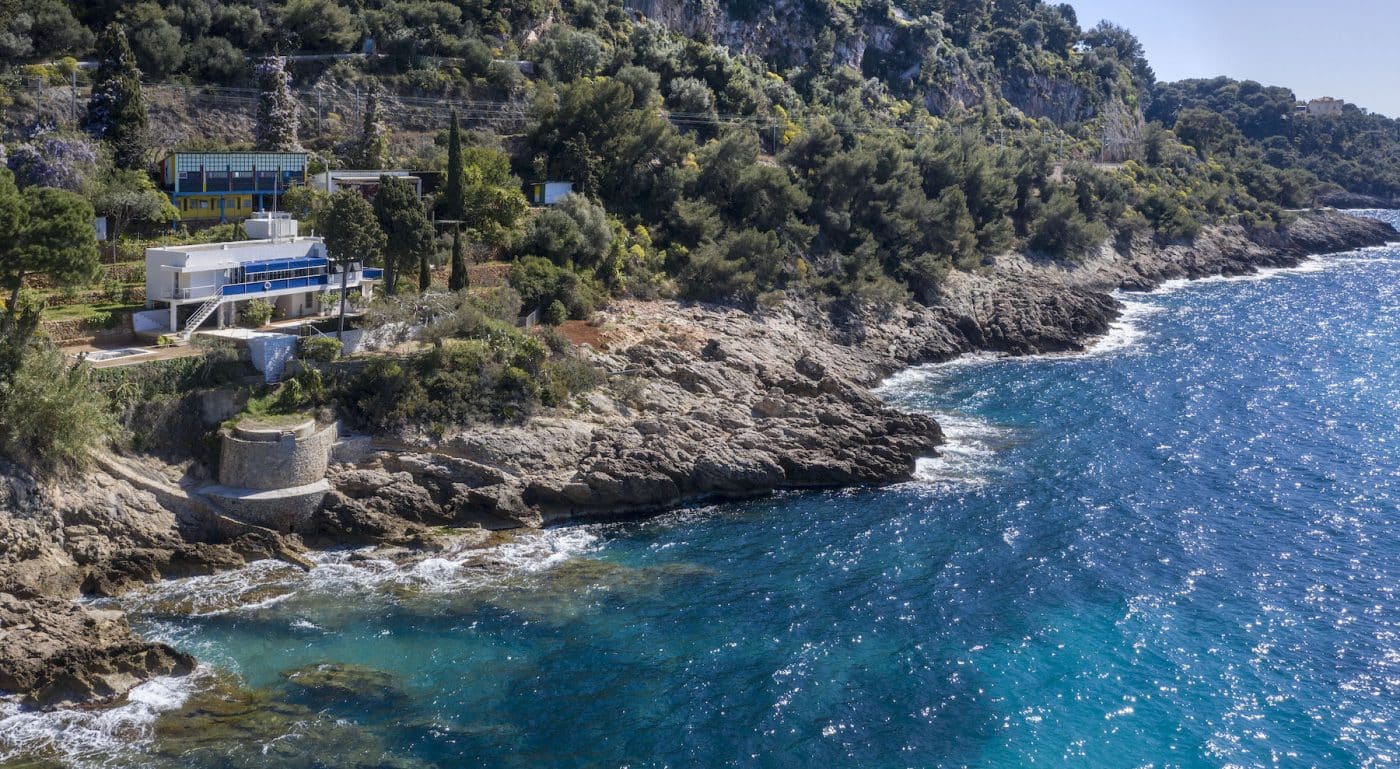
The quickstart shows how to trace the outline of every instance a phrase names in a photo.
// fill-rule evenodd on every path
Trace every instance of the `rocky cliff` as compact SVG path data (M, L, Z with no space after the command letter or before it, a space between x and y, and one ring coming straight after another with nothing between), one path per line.
M195 507L201 505L177 486L181 468L163 466L152 460L125 459L107 456L89 473L39 482L14 464L0 464L0 691L18 694L30 705L55 706L121 697L133 686L155 675L189 673L194 661L166 645L145 642L134 636L120 612L87 610L71 600L82 595L110 596L147 582L235 568L255 559L294 557L297 542L254 531L216 544Z
M1001 99L1034 120L1046 117L1061 126L1099 119L1108 128L1110 140L1137 139L1144 125L1136 97L1122 91L1114 72L1106 79L1087 72L1074 72L1067 58L1048 55L1002 60L986 54L985 29L972 33L963 27L991 23L986 19L968 20L961 14L976 15L972 9L917 15L896 3L814 3L801 0L626 0L625 5L638 19L652 21L692 39L713 42L737 54L756 56L776 73L827 62L848 67L903 98L920 103L935 115L946 115Z

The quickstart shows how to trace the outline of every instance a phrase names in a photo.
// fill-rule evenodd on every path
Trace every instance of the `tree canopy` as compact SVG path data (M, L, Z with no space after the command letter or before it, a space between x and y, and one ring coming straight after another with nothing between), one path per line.
M98 65L87 110L87 125L94 134L112 146L114 161L118 168L144 171L147 163L147 116L140 83L141 74L122 25L112 22L97 41Z
M384 248L385 290L391 295L396 292L398 280L403 271L416 265L433 250L434 231L414 187L408 180L387 175L380 178L380 186L373 203L373 211L385 236Z

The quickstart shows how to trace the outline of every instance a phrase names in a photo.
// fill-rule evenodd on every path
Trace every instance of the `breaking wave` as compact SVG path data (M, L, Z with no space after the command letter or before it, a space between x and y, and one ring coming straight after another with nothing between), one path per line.
M62 709L44 712L27 710L14 700L0 701L0 764L21 758L51 757L71 766L84 767L109 764L114 758L138 752L152 740L154 723L161 714L178 709L202 684L208 672L202 668L190 676L157 678L133 688L122 705L105 709Z

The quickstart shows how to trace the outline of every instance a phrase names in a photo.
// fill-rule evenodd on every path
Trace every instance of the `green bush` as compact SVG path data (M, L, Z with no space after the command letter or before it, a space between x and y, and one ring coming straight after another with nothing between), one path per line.
M103 444L115 431L115 418L94 382L88 366L71 364L58 349L46 344L32 347L25 352L18 370L7 384L0 384L0 452L39 473L87 465L90 450Z
M245 327L254 328L259 328L266 325L271 320L273 313L273 305L265 299L257 298L247 303L241 313L241 322Z
M544 313L542 318L545 323L551 326L557 326L568 320L568 310L562 301L556 299L549 304Z
M330 362L339 358L342 352L343 346L340 340L329 336L316 335L304 338L300 341L301 357L306 360L318 362Z
M207 349L203 355L154 361L118 367L99 369L92 372L94 382L100 392L108 397L116 409L123 409L136 404L184 395L193 390L222 386L236 382L247 372L247 365L241 359L237 350L230 347L217 346Z
M582 319L591 315L600 300L601 292L592 280L582 277L570 268L557 266L547 259L535 256L523 256L512 265L509 277L510 285L520 296L525 308L547 308L556 301L565 306L568 317Z

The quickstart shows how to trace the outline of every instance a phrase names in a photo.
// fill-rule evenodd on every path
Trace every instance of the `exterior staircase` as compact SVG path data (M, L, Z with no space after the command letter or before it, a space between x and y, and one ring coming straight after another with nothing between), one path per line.
M192 333L220 307L224 299L221 290L204 302L188 320L184 328L179 334L182 339L188 341Z

